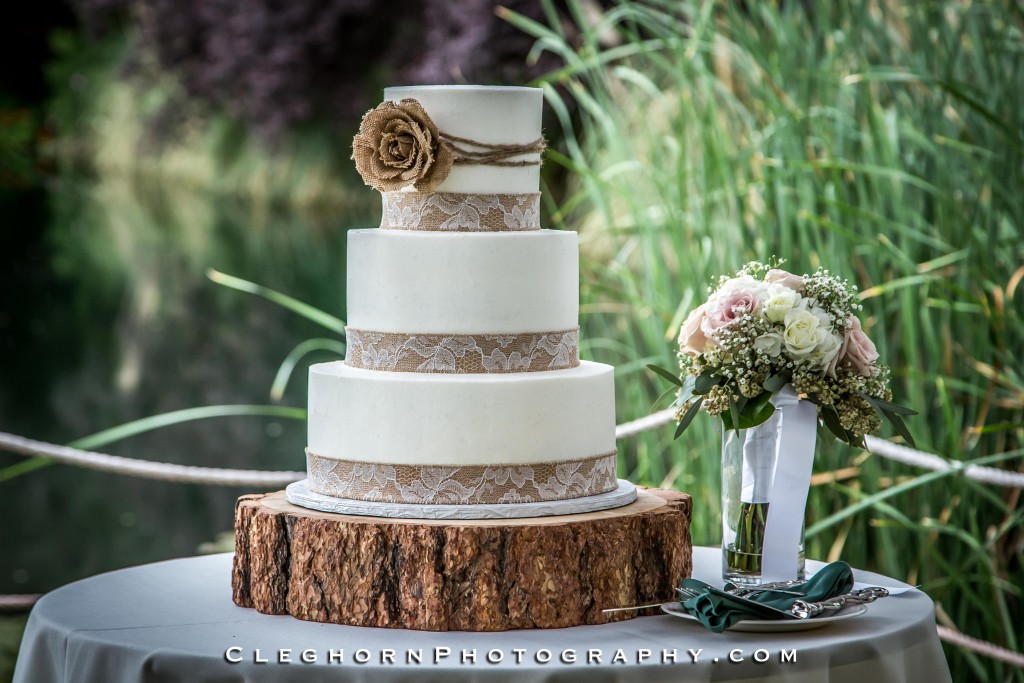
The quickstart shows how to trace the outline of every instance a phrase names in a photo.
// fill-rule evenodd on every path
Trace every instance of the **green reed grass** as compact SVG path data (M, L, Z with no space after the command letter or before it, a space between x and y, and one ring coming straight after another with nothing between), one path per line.
M565 131L565 142L547 158L572 172L570 190L551 205L556 226L580 230L583 261L582 317L586 356L616 365L619 422L647 414L667 385L643 366L674 362L674 337L685 314L705 297L710 277L775 254L800 273L823 265L859 284L866 326L893 371L896 400L921 412L909 426L920 448L962 461L1007 453L998 466L1021 469L1024 329L1020 281L1024 271L1024 88L1024 12L1013 3L899 3L859 0L795 3L707 3L652 1L618 3L599 18L570 1L580 35L570 39L556 21L546 26L505 11L502 16L537 37L535 52L554 52L564 63L540 82ZM936 476L843 446L821 447L808 509L809 557L842 559L923 586L939 604L938 620L1019 652L1024 644L1022 492L977 483L961 476ZM720 543L718 437L709 419L701 418L677 443L668 428L621 443L623 473L643 483L675 487L695 494L694 538L703 545ZM954 649L947 649L954 680L1024 681L1024 672Z

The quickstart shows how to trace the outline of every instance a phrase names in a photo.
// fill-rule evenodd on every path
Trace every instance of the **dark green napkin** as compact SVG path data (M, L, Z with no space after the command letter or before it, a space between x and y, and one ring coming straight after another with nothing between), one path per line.
M680 587L694 591L699 591L699 595L681 601L684 609L694 616L710 631L720 633L739 621L746 619L777 619L796 618L785 613L799 599L809 602L817 602L850 592L854 583L852 570L846 562L838 561L825 566L804 583L786 587L777 591L768 590L743 597L736 596L722 590L695 579L684 579Z

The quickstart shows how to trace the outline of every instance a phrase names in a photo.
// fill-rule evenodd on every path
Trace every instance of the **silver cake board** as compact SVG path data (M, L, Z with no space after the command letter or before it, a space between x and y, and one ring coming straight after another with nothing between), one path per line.
M292 483L286 487L286 499L294 505L323 512L376 517L441 520L450 519L502 519L540 517L579 514L604 510L625 506L637 500L637 491L635 485L619 478L616 490L592 496L563 500L507 504L420 504L365 501L333 497L309 491L306 479Z

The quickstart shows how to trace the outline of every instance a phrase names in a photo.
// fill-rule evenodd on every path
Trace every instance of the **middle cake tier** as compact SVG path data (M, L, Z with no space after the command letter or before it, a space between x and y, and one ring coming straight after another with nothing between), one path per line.
M467 334L472 335L537 333L546 334L575 330L578 326L579 279L577 234L566 231L540 230L525 232L447 233L371 229L348 231L347 326L360 331L411 334Z
M615 432L613 367L584 360L576 369L504 375L442 375L384 372L354 368L338 361L310 367L308 434L309 489L321 494L352 499L443 503L547 501L594 495L615 489Z

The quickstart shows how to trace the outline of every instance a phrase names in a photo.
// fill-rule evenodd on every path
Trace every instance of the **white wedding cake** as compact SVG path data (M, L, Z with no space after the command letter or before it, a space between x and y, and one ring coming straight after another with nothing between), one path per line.
M578 359L578 246L576 233L539 228L542 91L525 87L424 86L386 88L384 104L368 113L354 142L354 159L366 183L382 191L384 206L381 228L350 230L347 241L347 360L314 365L309 372L308 479L288 495L293 502L322 509L389 515L390 506L426 505L499 507L621 496L607 507L632 502L636 490L617 480L613 367Z

